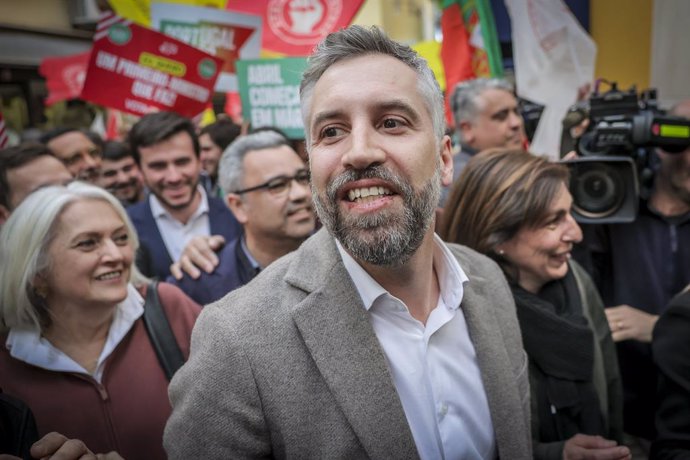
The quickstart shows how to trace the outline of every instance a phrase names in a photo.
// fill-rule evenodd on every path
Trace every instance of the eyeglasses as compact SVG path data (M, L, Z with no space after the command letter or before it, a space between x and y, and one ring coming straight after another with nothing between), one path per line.
M294 181L303 186L308 185L310 180L310 174L308 170L301 170L293 176L278 176L262 184L233 192L237 194L242 194L254 191L266 189L271 195L279 195L287 191L290 187L293 181Z

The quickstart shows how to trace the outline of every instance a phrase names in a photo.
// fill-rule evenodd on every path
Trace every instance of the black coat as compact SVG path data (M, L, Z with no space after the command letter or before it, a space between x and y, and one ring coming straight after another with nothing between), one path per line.
M655 421L658 434L652 446L650 459L690 459L690 292L684 292L671 300L669 307L660 317L654 329L652 347L654 361L659 372L659 380L657 396L657 407Z

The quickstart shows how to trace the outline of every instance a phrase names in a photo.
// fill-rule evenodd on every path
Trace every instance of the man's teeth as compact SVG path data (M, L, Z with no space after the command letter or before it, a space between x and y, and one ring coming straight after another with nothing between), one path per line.
M359 188L350 190L348 196L350 201L354 201L359 198L365 198L371 196L390 195L392 192L386 188L379 186L374 186L372 187Z
M120 276L121 276L121 271L116 271L114 272L106 273L106 274L96 277L96 279L101 280L108 280L116 278Z

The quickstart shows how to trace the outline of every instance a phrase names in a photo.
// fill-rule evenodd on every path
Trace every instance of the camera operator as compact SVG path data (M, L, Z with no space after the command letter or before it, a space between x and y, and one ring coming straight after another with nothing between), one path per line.
M659 164L654 176L653 188L647 199L641 198L638 215L633 222L624 224L596 224L583 226L587 256L591 258L591 271L607 308L606 313L610 328L617 345L624 391L624 423L626 432L641 439L642 446L648 446L645 440L654 439L654 398L657 380L657 374L652 361L650 343L654 326L664 306L690 282L690 147L681 153L670 153L657 149ZM674 107L668 114L690 118L690 100L686 100Z

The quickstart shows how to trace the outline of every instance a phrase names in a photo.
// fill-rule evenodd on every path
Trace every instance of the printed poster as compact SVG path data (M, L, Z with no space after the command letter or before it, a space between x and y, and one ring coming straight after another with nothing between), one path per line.
M202 112L210 99L221 67L221 60L185 43L112 14L106 14L98 24L81 98L101 105L137 115L163 110L176 112L184 116L193 117Z
M252 128L271 126L281 129L292 139L304 139L304 129L300 110L299 95L299 88L302 75L306 67L306 58L280 58L276 59L244 60L238 61L237 66L242 106L243 120L250 122Z
M223 63L220 76L216 84L215 90L221 92L238 90L235 64L238 59L251 59L259 57L261 43L262 19L258 16L210 8L197 7L179 4L153 3L151 7L151 21L152 27L167 35L171 36L200 49L221 59Z

